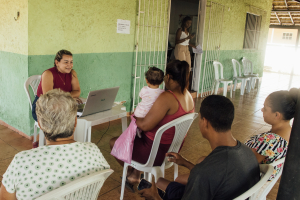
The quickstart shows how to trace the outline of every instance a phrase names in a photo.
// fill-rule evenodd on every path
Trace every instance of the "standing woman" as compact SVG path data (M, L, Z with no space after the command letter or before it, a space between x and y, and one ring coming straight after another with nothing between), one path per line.
M32 115L35 121L37 121L36 110L36 103L39 97L46 93L50 90L57 89L61 89L62 91L69 92L74 99L78 102L82 102L79 98L81 92L77 74L73 69L73 61L72 52L65 50L61 50L57 52L54 61L54 67L50 68L43 72L37 91L37 94L33 102L32 107ZM32 145L37 148L38 143L37 141Z
M191 36L189 33L189 28L190 28L192 23L192 19L191 18L187 16L182 20L181 27L177 30L176 35L175 44L176 44L174 53L175 55L176 60L185 61L189 64L189 68L191 69L191 59L190 55L189 46L196 48L195 45L191 44L189 44L189 40L193 38L195 35L192 34Z

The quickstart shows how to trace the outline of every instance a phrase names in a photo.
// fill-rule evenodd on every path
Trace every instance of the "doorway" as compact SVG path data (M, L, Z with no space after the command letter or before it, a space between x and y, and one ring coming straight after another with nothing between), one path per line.
M199 39L203 37L203 31L198 31L203 29L202 27L200 28L201 9L201 0L171 0L169 29L168 42L167 63L175 59L174 51L176 46L175 41L176 37L176 33L178 29L181 25L183 19L188 16L192 19L192 24L189 30L189 34L195 34L194 38L190 40L190 44L197 46ZM196 62L198 54L193 53L192 47L189 47L190 54L191 58L191 69L189 83L189 90L196 98L198 90L198 86L195 82L200 75L196 69L200 62Z

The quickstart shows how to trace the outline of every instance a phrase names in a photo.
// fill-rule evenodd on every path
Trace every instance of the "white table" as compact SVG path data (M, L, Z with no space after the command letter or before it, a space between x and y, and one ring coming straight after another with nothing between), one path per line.
M127 128L127 114L126 110L121 110L122 106L124 109L124 106L120 105L116 105L110 110L102 112L97 113L83 117L78 118L77 121L77 125L74 133L74 137L75 141L84 142L91 142L91 127L100 124L104 123L121 118L122 124L122 132L124 132Z

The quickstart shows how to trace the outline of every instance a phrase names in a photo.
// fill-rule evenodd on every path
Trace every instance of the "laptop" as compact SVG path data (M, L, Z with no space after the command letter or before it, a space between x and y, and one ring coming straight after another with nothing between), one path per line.
M78 105L77 115L78 117L82 117L111 109L114 103L117 94L119 89L119 87L112 87L114 88L109 88L100 90L90 91L86 102L87 103Z

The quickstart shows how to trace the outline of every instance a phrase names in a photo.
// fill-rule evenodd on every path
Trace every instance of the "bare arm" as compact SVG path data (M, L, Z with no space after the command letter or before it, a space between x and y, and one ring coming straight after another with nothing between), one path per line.
M76 74L75 70L73 70L71 71L72 75L72 79L71 83L72 87L71 96L74 98L78 98L80 95L81 91L78 79L77 72Z
M3 184L1 184L0 193L0 200L17 200L16 195L16 193L11 193L7 192L7 191Z
M136 118L136 123L139 128L144 131L148 131L153 129L164 117L168 112L169 111L171 106L170 103L170 96L171 94L169 92L165 92L161 94L154 103L152 107L148 113L145 117L146 118Z
M256 157L258 161L258 163L260 163L267 157L265 156L264 156L256 152L257 151L253 148L250 150L252 150Z
M43 94L44 94L53 89L54 85L53 80L53 74L48 70L46 70L42 75L42 88Z
M180 155L177 153L172 152L168 152L167 154L166 152L166 156L170 157L168 159L169 162L173 162L181 166L183 166L189 169L190 170L192 170L193 169L195 165L192 163L188 161Z

